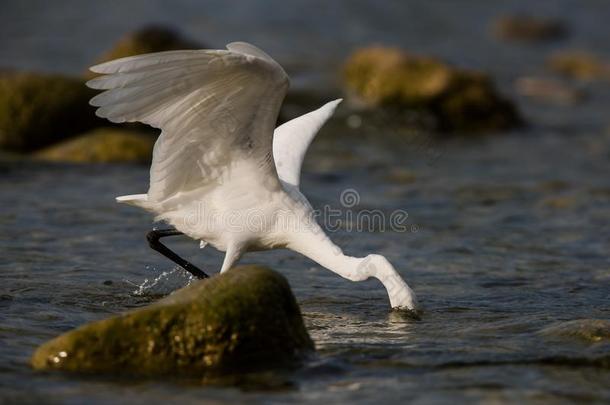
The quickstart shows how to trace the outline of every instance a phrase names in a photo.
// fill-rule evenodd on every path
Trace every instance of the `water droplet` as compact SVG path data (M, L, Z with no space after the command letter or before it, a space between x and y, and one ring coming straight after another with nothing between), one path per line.
M142 283L135 283L125 280L136 287L138 287L131 293L136 296L159 295L166 295L193 282L196 278L182 268L178 266L168 271L164 271L153 279L150 280L146 277Z

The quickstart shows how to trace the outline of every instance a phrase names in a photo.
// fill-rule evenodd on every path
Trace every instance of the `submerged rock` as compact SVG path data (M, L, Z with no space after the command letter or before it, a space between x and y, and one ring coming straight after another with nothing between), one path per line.
M547 64L550 69L555 72L568 77L576 79L589 81L594 80L610 80L610 62L597 55L584 51L564 51L553 54L548 60Z
M117 128L108 127L96 129L42 150L36 153L35 157L42 160L81 163L100 163L123 162L146 163L150 162L155 139L151 134Z
M88 105L88 101L96 93L86 87L83 80L52 74L17 72L3 72L0 76L0 148L18 152L27 152L35 150L93 127L102 121L95 116L93 108Z
M504 40L526 42L555 40L565 38L568 33L568 29L566 25L563 21L555 19L518 14L519 15L510 15L502 16L493 22L492 30L496 37Z
M53 369L72 372L142 375L177 375L204 376L210 373L255 370L272 366L293 364L304 354L313 350L314 346L304 326L298 305L285 278L272 270L257 266L241 266L205 280L198 281L149 306L118 316L85 325L62 335L40 346L33 355L31 365L38 370Z
M548 338L556 338L576 340L585 343L594 343L604 341L610 341L610 321L599 319L580 319L571 321L559 322L541 330L540 334Z
M479 131L505 129L520 124L520 118L513 104L508 100L498 94L490 78L481 72L459 69L434 58L408 54L399 49L382 47L372 47L359 50L349 58L344 67L344 81L348 92L354 95L366 105L374 107L383 107L405 112L420 112L433 117L435 129L446 131Z
M184 37L177 31L169 27L158 25L148 25L126 35L122 38L108 51L101 56L96 63L98 63L135 55L173 50L196 49L202 48L202 45Z

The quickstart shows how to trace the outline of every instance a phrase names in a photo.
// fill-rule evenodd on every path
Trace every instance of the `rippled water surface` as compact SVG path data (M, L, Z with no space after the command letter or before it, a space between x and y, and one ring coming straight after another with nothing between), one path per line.
M317 206L328 204L338 207L339 191L349 187L360 191L360 204L354 208L406 209L410 214L407 232L335 233L332 237L354 256L375 251L388 256L419 295L425 310L420 320L405 319L387 310L387 298L381 285L373 280L356 284L345 281L296 254L283 251L248 254L242 261L268 264L287 276L301 305L309 331L317 345L319 355L296 373L280 376L282 391L240 392L235 389L203 388L156 382L111 382L32 373L27 366L28 357L37 344L75 326L145 304L189 281L182 273L147 247L143 235L151 226L149 217L135 209L113 204L114 195L142 190L147 180L147 168L128 166L45 166L38 164L7 164L2 167L0 204L2 208L0 241L2 245L0 297L0 376L2 395L16 400L37 398L148 401L152 399L255 398L277 401L312 399L337 400L396 398L443 401L452 398L515 399L610 399L609 339L599 341L545 333L546 328L576 319L609 319L608 225L610 220L610 189L605 176L610 164L591 164L587 139L540 133L536 140L518 135L467 144L441 143L443 154L433 165L404 150L368 145L369 154L318 172L316 159L310 159L303 186ZM219 269L221 255L209 249L199 251L194 241L176 240L171 244L208 270ZM387 171L406 166L415 173L416 180L407 184L386 179ZM312 151L312 157L333 149L333 142L321 138ZM563 150L580 157L565 165L557 165ZM375 154L384 152L385 165L372 161ZM520 154L527 144L528 154Z
M296 371L259 376L255 382L237 387L202 387L190 382L126 380L33 373L27 362L36 345L78 325L142 306L188 282L188 277L146 246L144 235L153 225L148 214L114 203L114 196L146 191L148 168L128 165L52 165L30 162L0 162L0 402L133 403L182 402L335 402L454 403L460 401L531 403L610 401L610 342L607 326L593 329L594 319L610 322L610 138L607 115L610 85L589 86L590 101L577 106L542 105L516 98L531 126L515 132L471 139L425 142L405 138L382 129L372 134L335 124L324 129L308 154L302 188L314 205L340 208L339 195L346 188L359 192L359 203L351 209L407 210L409 217L404 232L334 232L331 236L349 254L362 256L373 251L387 256L418 294L424 310L419 321L389 312L386 293L377 281L351 283L286 250L245 255L241 262L267 264L287 276L319 353ZM260 8L228 8L210 2L209 13L194 14L191 1L166 11L158 2L130 2L131 6L109 5L116 17L132 6L138 25L165 10L163 20L185 25L188 31L221 42L250 36L274 48L287 61L303 61L309 54L320 67L339 63L322 57L331 47L385 40L437 54L494 72L509 94L513 77L538 70L548 47L520 48L493 42L482 27L498 12L481 3L466 10L441 1L434 6L424 2L389 2L383 7L355 1L354 8L327 7L308 33L300 12L280 8L274 20ZM63 0L53 12L43 5L27 14L18 1L8 5L2 29L12 34L0 39L5 48L3 65L37 67L57 61L56 70L74 71L115 38L103 29L131 27L127 18L92 23L82 32L101 33L92 42L99 50L76 42L59 22L51 34L38 23L46 11L54 28L55 15L95 15L100 4L76 9ZM607 52L607 35L602 42L596 21L608 12L604 2L591 1L598 9L580 9L577 2L563 1L561 9L542 2L537 11L568 16L577 29L570 44L588 43L600 53ZM200 251L195 242L178 238L168 243L210 272L219 268L223 256L209 248ZM299 47L282 44L262 22L275 25ZM34 52L41 37L51 47L47 54ZM378 14L375 24L358 23L373 10ZM227 19L226 26L213 18L215 11ZM403 23L398 15L410 16L413 24ZM28 36L17 27L29 27ZM314 11L303 2L302 10Z

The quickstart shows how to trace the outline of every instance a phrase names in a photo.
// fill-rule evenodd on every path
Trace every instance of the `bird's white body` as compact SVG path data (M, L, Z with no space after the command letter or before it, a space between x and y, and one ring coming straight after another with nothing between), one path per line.
M263 51L247 43L231 43L226 50L172 51L124 58L92 67L93 72L106 74L90 81L89 87L108 90L92 99L92 105L98 106L97 114L114 122L139 121L163 130L154 147L149 193L117 197L117 201L138 206L155 214L157 219L165 221L192 238L226 253L221 272L228 270L246 251L288 248L304 255L352 282L376 277L386 286L392 307L414 309L416 305L414 294L390 263L382 256L374 255L358 258L346 256L325 234L314 218L311 206L299 187L301 167L307 148L320 128L332 115L340 100L335 100L314 111L274 128L280 107L288 87L288 77L281 67Z

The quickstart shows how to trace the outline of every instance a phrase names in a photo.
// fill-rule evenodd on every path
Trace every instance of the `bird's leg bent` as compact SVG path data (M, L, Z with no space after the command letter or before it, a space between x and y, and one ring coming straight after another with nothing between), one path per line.
M175 229L164 229L162 230L152 230L146 235L150 247L171 260L199 279L202 279L210 277L206 273L191 263L182 258L159 241L160 238L168 236L182 235L183 233Z

